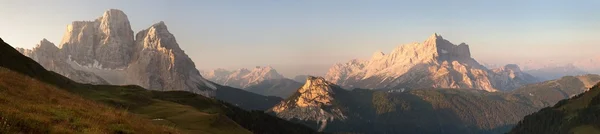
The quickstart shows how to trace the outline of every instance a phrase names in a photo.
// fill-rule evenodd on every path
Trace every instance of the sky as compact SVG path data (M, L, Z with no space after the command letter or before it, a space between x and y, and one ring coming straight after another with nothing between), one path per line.
M469 44L473 57L480 62L499 65L510 63L539 62L566 63L597 55L600 49L600 13L597 9L600 5L598 0L567 1L561 0L509 0L499 1L477 0L440 1L428 0L408 1L318 0L306 0L302 1L290 0L218 0L213 1L197 0L106 0L98 1L76 0L0 0L0 15L3 19L0 23L0 37L15 47L32 48L44 38L59 45L68 25L73 21L82 20L93 20L101 16L107 9L121 9L127 14L135 33L163 20L177 40L180 46L190 57L199 70L252 68L256 66L271 66L288 78L299 74L322 75L335 63L343 63L356 58L367 59L376 51L388 53L397 46L414 42L421 42L434 33L440 34L446 39L456 44L463 42Z

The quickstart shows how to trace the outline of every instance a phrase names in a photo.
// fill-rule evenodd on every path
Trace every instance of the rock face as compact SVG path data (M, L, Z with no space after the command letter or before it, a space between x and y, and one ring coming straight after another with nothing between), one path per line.
M72 60L82 65L97 65L100 67L114 69L127 67L127 66L131 59L134 46L134 39L133 32L127 17L122 11L114 9L110 9L103 14L103 16L93 21L76 21L69 25L61 43L61 48L66 54L70 55Z
M18 51L22 53L22 54L31 58L47 69L56 72L65 76L77 82L83 83L98 84L110 84L102 78L97 75L93 73L74 69L73 67L68 64L68 60L65 55L61 51L61 50L52 43L45 39L43 39L38 45L31 50L21 48L17 48Z
M327 123L336 120L345 120L347 117L342 113L341 109L334 104L334 96L336 95L336 91L339 92L344 92L343 90L336 88L334 84L327 82L324 78L320 77L315 77L309 76L305 83L296 93L286 100L280 103L273 107L270 111L274 112L279 117L287 120L296 119L304 121L315 121L320 124L319 131L321 131L326 127Z
M249 70L244 68L233 71L229 71L224 69L217 69L206 72L203 72L203 74L207 79L219 84L233 87L238 88L247 88L254 85L261 83L262 81L276 79L281 79L286 78L280 74L274 69L270 66L264 67L256 66L253 70Z
M521 80L531 80L527 78L520 78L520 76L525 76L525 74L516 76L512 78L508 76L501 75L503 70L498 70L501 72L495 72L484 67L471 57L469 47L464 42L456 46L438 34L433 34L428 39L421 43L415 43L402 45L393 50L390 54L385 54L381 52L375 52L370 60L361 60L355 59L343 64L337 64L330 68L325 77L327 80L346 88L367 88L371 89L384 88L426 88L430 87L441 88L471 88L489 91L508 90L514 89L516 85L520 85L526 83L536 82L538 80L526 81ZM514 72L522 74L522 72Z
M179 46L174 37L168 30L166 25L162 21L148 28L137 33L135 40L127 17L121 10L111 9L103 13L103 16L93 21L76 21L69 25L59 48L45 40L32 50L20 49L21 52L35 60L46 68L66 76L76 81L84 83L121 85L138 85L148 89L165 91L176 90L188 91L208 96L214 96L216 88L213 84L202 77L191 60Z

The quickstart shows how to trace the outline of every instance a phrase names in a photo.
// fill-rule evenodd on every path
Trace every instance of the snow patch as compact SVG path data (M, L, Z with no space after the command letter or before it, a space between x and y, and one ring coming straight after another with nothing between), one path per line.
M125 70L126 68L127 67L121 68L117 68L113 69L109 68L104 68L102 64L101 64L95 59L94 58L94 63L92 64L83 65L79 63L76 61L72 60L71 55L68 55L68 57L67 61L70 62L71 62L78 66L90 69L94 69L107 70Z

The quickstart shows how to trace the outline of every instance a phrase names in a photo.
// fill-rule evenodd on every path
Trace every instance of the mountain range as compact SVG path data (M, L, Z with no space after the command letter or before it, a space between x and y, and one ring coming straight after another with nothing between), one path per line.
M263 67L258 66L251 70L244 68L232 71L230 71L223 69L218 69L207 71L203 71L202 75L209 80L222 85L234 87L243 89L247 91L266 96L275 96L285 98L291 95L296 89L302 85L298 82L287 78L280 74L273 68L269 66Z
M435 33L422 42L400 45L390 53L376 52L367 60L356 59L333 65L324 77L300 75L292 79L286 78L270 66L258 66L252 69L198 71L195 64L181 48L162 20L134 34L127 16L121 10L111 9L93 21L74 21L68 27L59 46L43 38L34 49L12 48L0 38L0 103L0 117L0 133L154 133L319 133L515 133L563 133L595 131L598 123L596 114L599 75L587 74L588 70L594 70L596 60L583 61L565 66L524 71L516 64L509 64L492 68L490 64L482 65L472 57L469 46L465 43L455 44Z
M326 80L346 88L364 88L369 89L392 88L406 88L406 89L431 87L438 88L467 88L478 89L488 91L508 91L530 83L540 82L534 77L521 71L517 65L508 65L504 67L491 70L479 64L476 60L471 57L469 46L464 43L456 45L445 39L441 35L433 34L428 39L421 43L416 43L401 45L396 48L389 54L385 54L382 52L375 52L369 60L363 60L355 59L343 64L339 63L330 68L325 77Z
M97 19L93 21L75 21L67 26L67 30L59 47L44 39L33 49L16 48L19 52L33 59L44 67L67 77L77 82L93 84L128 85L138 85L147 89L162 91L187 91L222 100L246 109L264 110L272 106L282 99L275 97L267 97L249 92L240 89L223 86L205 79L196 68L194 63L180 47L175 38L169 31L165 23L161 21L137 33L134 38L129 21L124 12L116 9L110 9Z

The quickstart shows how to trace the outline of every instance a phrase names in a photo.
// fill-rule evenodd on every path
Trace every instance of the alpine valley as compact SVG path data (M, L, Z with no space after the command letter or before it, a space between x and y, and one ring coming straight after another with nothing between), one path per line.
M134 33L128 17L122 10L109 9L96 19L89 21L75 21L68 25L60 43L56 44L44 38L33 48L15 48L0 38L0 133L142 133L279 134L342 133L386 134L390 133L425 134L566 133L600 132L598 110L600 103L599 75L586 73L597 71L597 60L584 60L564 66L543 68L524 71L516 64L501 65L496 68L489 68L481 64L471 54L470 46L465 43L454 43L435 32L421 42L399 45L389 53L377 52L365 59L355 59L332 65L323 76L298 75L293 78L287 78L270 66L259 66L234 70L219 69L199 71L197 67L208 65L194 62L182 48L164 22L160 21Z

